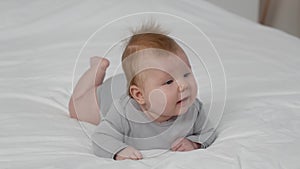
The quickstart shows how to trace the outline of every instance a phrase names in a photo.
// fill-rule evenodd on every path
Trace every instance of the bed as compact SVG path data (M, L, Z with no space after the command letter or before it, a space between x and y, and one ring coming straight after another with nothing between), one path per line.
M148 1L74 1L0 1L1 14L0 37L1 44L0 57L0 109L0 168L139 168L204 168L243 168L300 169L300 86L300 39L278 30L263 26L222 9L204 0L148 3ZM121 71L119 66L122 49L122 40L129 36L129 28L140 25L147 17L156 20L164 27L170 30L172 36L178 40L187 50L189 54L202 59L192 61L194 70L198 77L199 95L209 110L217 107L210 116L215 117L217 137L214 143L208 148L187 152L167 152L154 156L156 150L143 152L148 158L137 161L116 161L95 156L92 151L90 136L96 126L69 118L68 113L68 102L74 86L79 78L89 65L89 56L105 56L110 60L111 64L106 77L108 78Z

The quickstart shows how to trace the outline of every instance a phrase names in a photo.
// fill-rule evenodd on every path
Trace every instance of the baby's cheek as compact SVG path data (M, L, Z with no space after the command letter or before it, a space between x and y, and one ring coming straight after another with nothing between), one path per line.
M195 79L191 82L191 84L192 92L196 95L197 95L198 89L197 83Z
M150 92L149 97L148 99L150 103L150 107L149 110L157 114L162 114L164 112L167 102L167 98L164 92L160 89L155 89Z

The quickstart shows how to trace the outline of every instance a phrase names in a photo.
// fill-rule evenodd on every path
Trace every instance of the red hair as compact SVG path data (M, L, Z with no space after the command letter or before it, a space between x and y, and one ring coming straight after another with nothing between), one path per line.
M139 72L135 72L133 73L137 75L130 79L129 78L128 72L133 71L133 70L132 66L124 66L125 62L123 62L126 58L135 53L141 50L151 48L161 49L175 54L179 51L183 51L179 45L175 42L175 40L170 37L166 35L161 31L160 30L158 26L150 26L150 30L142 26L141 30L137 31L139 33L132 36L131 36L128 42L122 55L122 64L126 77L128 81L128 93L130 96L129 87L132 85L141 85L141 83L142 79L140 74L137 74ZM132 70L126 70L127 68ZM142 32L147 32L145 33L140 33ZM156 33L151 33L151 32L155 32Z

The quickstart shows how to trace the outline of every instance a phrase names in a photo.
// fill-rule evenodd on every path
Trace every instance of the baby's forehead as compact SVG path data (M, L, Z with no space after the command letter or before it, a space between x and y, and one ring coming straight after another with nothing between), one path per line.
M141 50L137 52L136 51L136 55L140 58L147 59L156 59L156 60L169 58L180 59L184 61L188 61L188 59L185 53L182 49L178 49L171 51L163 49L157 48L146 48Z
M146 69L150 69L152 68L162 70L167 72L172 70L175 69L180 69L178 70L185 69L190 69L190 65L187 56L184 54L175 54L175 53L164 50L158 49L143 49L145 50L141 51L131 58L136 60L135 62L138 70L136 71L140 71Z
M183 51L182 53L178 52L178 53L179 54L168 51L160 49L154 48L147 48L134 53L124 59L122 64L128 66L124 68L127 71L128 79L132 79L136 74L146 71L144 70L155 69L160 70L169 74L173 76L176 74L181 73L184 71L190 71L191 67L188 60L187 56L186 56Z
M153 57L152 59L145 61L146 62L142 64L145 66L140 66L139 70L144 70L149 73L148 74L148 75L159 76L165 76L167 75L172 76L176 76L184 74L182 73L190 72L191 70L190 66L182 60L179 58L175 56L176 57L157 57L159 58Z
M144 57L141 57L140 62L142 65L151 66L156 66L156 64L159 68L161 66L164 67L178 67L176 68L186 67L191 68L189 61L186 55L185 54L181 54L181 55L168 52L169 53L159 54L153 54L147 55L143 58Z

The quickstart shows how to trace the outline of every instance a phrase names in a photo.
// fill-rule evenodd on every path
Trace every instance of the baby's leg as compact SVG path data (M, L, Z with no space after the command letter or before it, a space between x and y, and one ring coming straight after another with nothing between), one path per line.
M81 121L85 121L96 125L100 122L99 107L97 101L96 90L98 86L102 84L104 79L106 70L109 65L109 61L107 59L99 57L92 57L90 60L90 67L79 80L74 90L69 103L69 107L70 117L75 118Z

